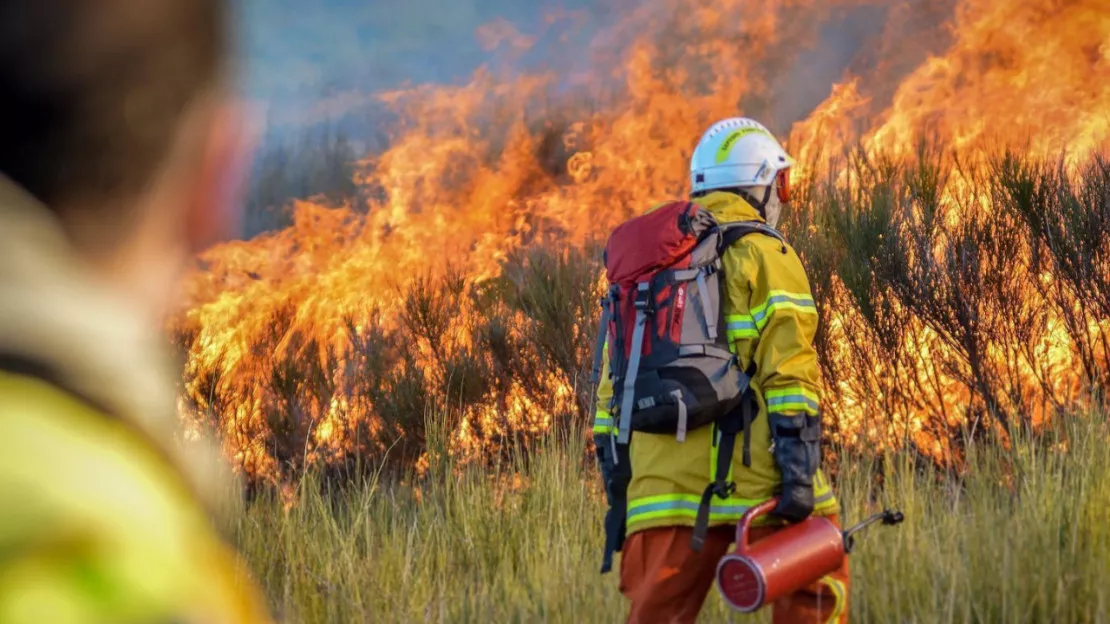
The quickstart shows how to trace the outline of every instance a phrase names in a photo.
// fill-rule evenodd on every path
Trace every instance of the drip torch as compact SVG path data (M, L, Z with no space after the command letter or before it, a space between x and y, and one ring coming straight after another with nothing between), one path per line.
M717 583L719 591L729 605L740 612L751 613L781 597L814 583L824 576L840 568L844 558L853 550L855 534L878 522L887 525L897 525L905 519L901 512L888 509L873 515L842 532L829 518L812 516L801 522L790 525L753 544L748 540L752 521L775 510L778 500L772 499L748 510L737 525L736 550L722 558L717 569Z

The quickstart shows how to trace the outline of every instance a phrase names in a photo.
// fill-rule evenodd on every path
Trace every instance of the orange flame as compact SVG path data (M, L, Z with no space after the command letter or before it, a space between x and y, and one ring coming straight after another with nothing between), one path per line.
M464 86L423 86L378 96L401 114L390 149L364 163L357 180L371 198L363 205L331 210L302 200L294 205L295 223L287 230L207 250L189 281L190 309L175 325L189 335L185 390L197 406L185 409L187 420L213 413L239 466L256 475L274 474L278 469L263 437L268 406L283 405L273 389L280 361L352 363L350 336L398 326L398 290L421 276L443 277L451 266L462 268L470 285L500 274L502 261L514 250L549 241L573 247L603 236L614 224L658 200L684 193L688 156L701 131L716 118L748 113L774 120L775 101L790 97L780 78L806 59L804 47L847 6L894 4L872 1L672 0L639 6L595 36L586 62L561 71L504 76L483 68ZM802 163L812 163L858 140L870 151L910 153L919 138L930 133L961 149L985 151L1015 143L1035 152L1083 160L1105 145L1110 132L1110 17L1103 0L958 0L950 23L917 25L934 39L950 27L950 46L902 76L885 57L849 71L811 115L794 126L787 143ZM354 364L328 373L332 399L300 418L313 428L306 454L342 453L356 436L385 430L369 397L344 393L343 385L362 372ZM544 379L555 407L535 404L519 391L487 400L488 408L466 414L454 437L458 453L482 453L476 430L489 431L506 419L540 430L550 425L550 415L574 403L573 379ZM501 21L479 33L489 48L505 44L516 51L534 41ZM442 339L464 344L468 309L462 304ZM841 409L848 427L860 427L862 397L847 397ZM1066 363L1066 342L1053 330L1040 346ZM870 50L881 54L898 46L893 26ZM416 365L428 369L435 345L416 345ZM930 400L953 400L960 392L949 379ZM833 325L850 328L852 312L844 312ZM906 339L924 349L936 343ZM926 424L908 423L918 434Z

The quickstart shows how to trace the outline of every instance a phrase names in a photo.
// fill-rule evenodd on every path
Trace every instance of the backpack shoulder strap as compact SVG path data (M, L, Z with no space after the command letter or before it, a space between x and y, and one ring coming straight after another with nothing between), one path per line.
M607 335L608 326L611 316L612 296L610 295L600 299L601 313L596 341L594 348L594 356L592 365L590 382L592 386L596 386L600 381L601 367L604 347Z
M628 444L631 433L631 415L634 402L635 384L643 352L642 347L645 336L645 330L648 320L651 292L649 282L639 282L637 286L635 304L636 314L631 347L628 363L623 374L623 381L622 400L619 415L618 435L616 442L620 444Z
M722 235L721 243L718 251L722 253L742 238L750 234L757 233L763 234L779 240L783 245L787 244L785 239L781 232L767 224L755 221L746 221L726 224L721 225Z
M715 495L724 501L735 492L736 484L728 481L737 435L743 433L742 461L744 466L750 468L750 438L752 423L758 414L759 408L758 401L750 382L756 371L754 362L744 374L744 384L740 404L716 424L716 429L719 433L717 459L714 469L713 480L703 492L696 515L691 540L691 547L696 553L701 551L707 535L712 499Z

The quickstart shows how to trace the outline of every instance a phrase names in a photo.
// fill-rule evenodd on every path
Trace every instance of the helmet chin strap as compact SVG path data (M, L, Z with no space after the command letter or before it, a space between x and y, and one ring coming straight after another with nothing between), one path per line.
M771 197L771 193L775 190L773 181L771 185L766 185L762 200L756 200L747 190L738 187L730 190L739 195L755 208L756 208L760 216L765 220L767 219L766 208Z

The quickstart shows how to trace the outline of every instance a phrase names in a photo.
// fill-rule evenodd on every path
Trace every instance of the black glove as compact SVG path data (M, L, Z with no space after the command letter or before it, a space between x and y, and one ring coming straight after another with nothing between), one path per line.
M793 416L771 415L769 421L774 447L774 458L782 475L782 490L779 503L773 513L791 522L800 522L812 514L815 505L814 490L814 480L820 461L820 421L817 417L801 415Z
M609 507L604 520L605 538L605 548L601 570L603 574L611 571L614 552L621 552L626 535L627 489L631 479L631 467L627 446L617 446L617 456L614 456L611 435L594 435L595 447Z
M613 501L610 489L614 467L609 435L604 435L594 434L594 446L599 469L606 494L607 502L611 505Z
M789 484L784 483L782 493L778 504L772 513L790 522L801 522L811 515L815 505L812 485Z

